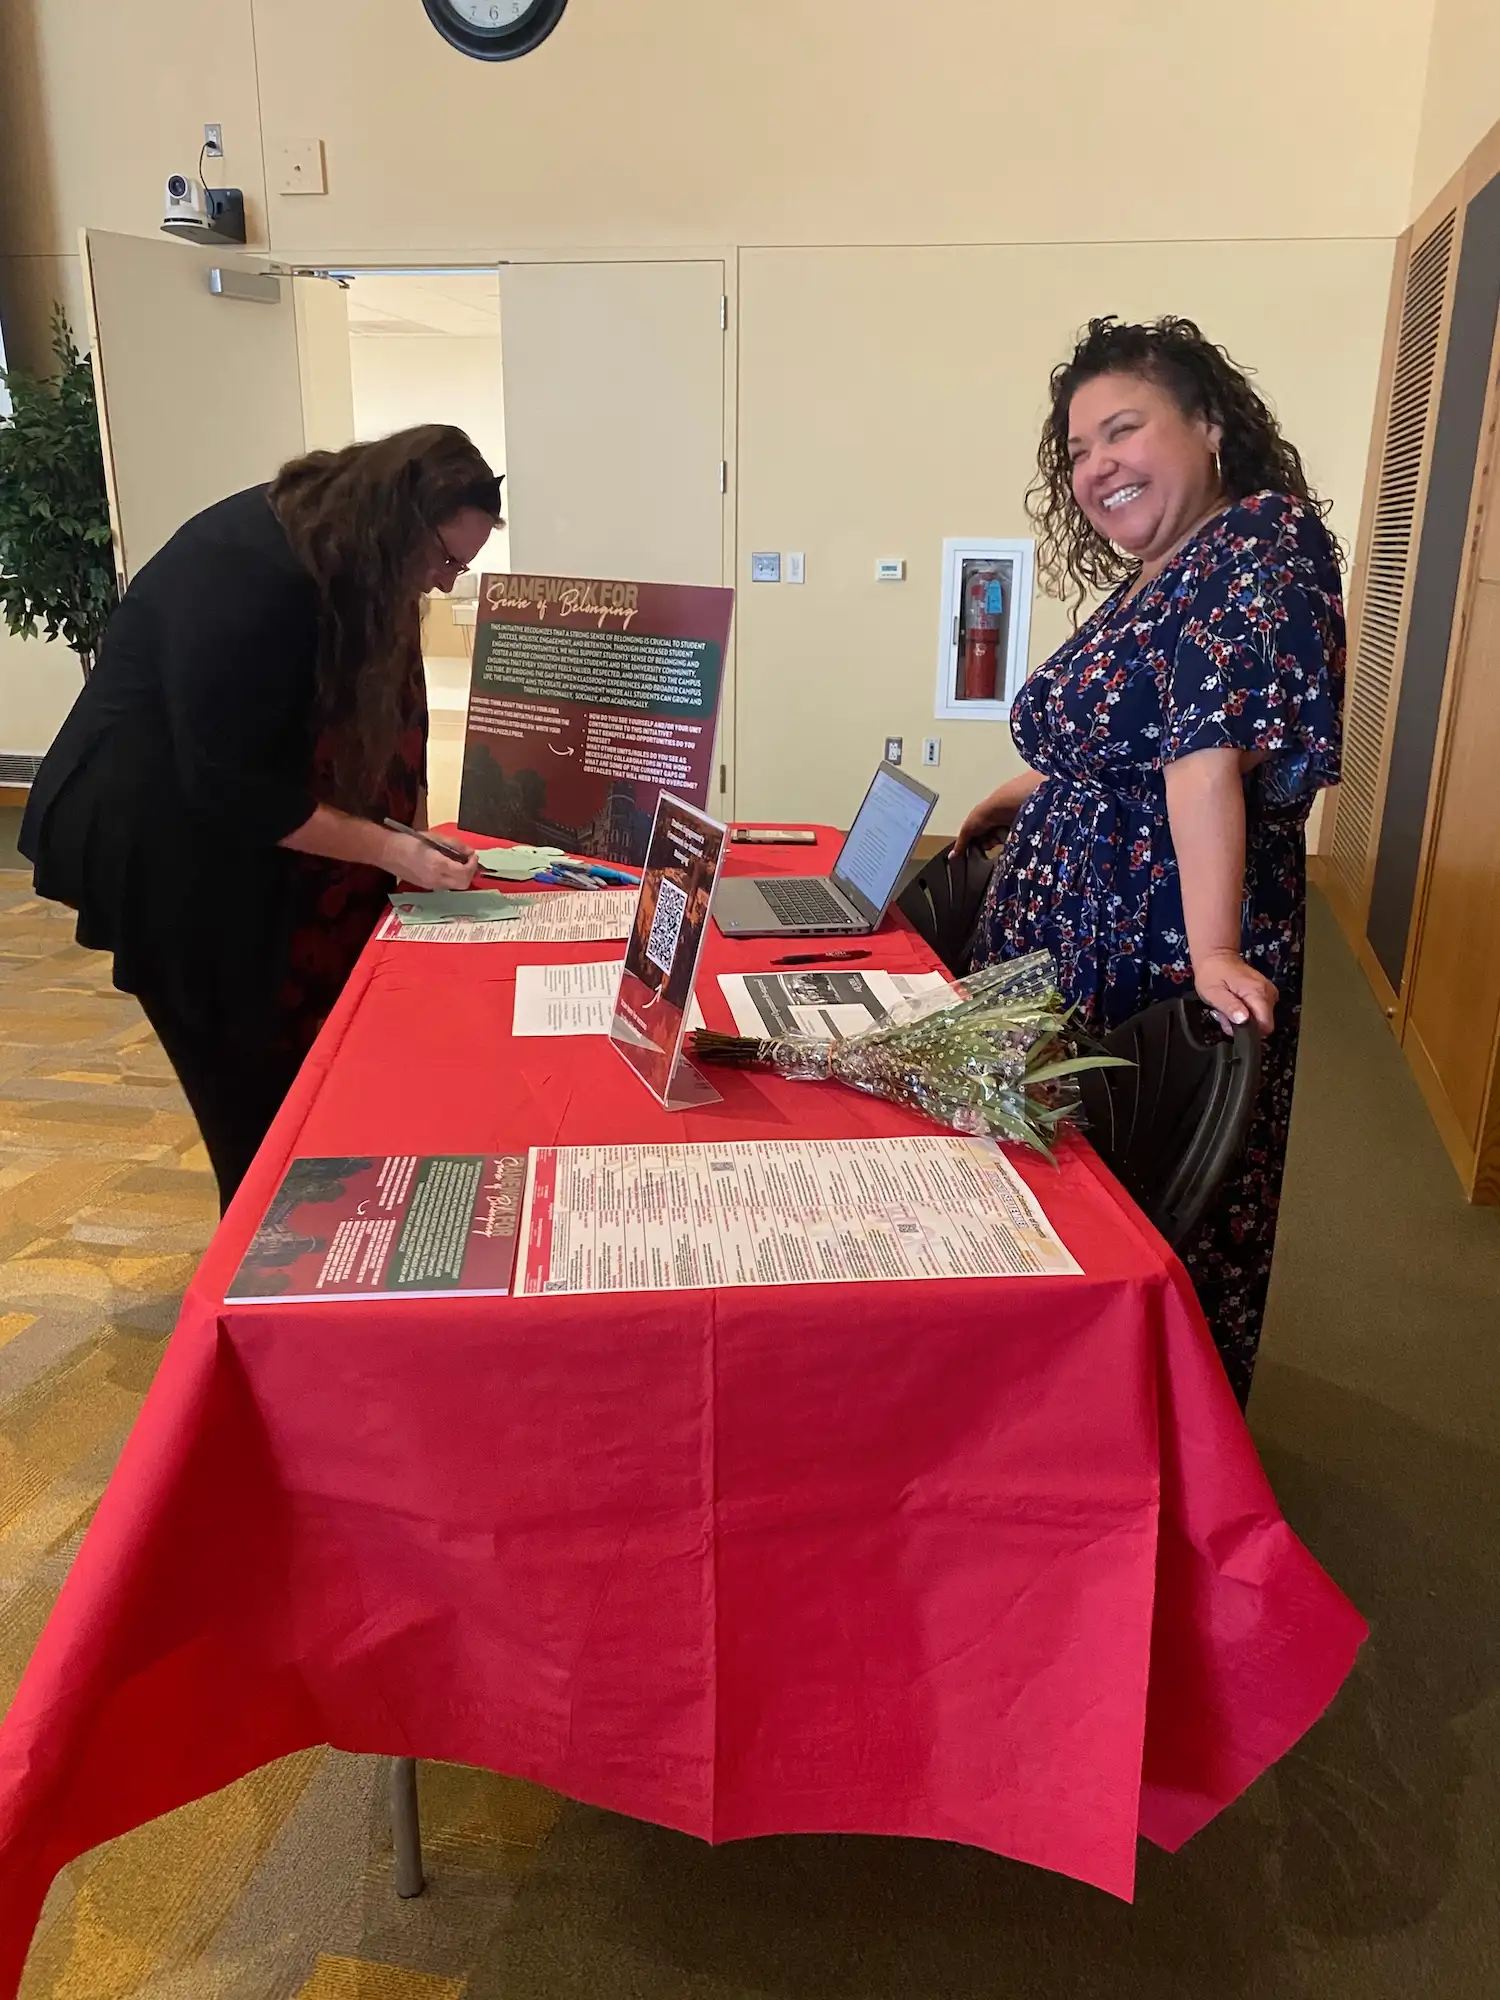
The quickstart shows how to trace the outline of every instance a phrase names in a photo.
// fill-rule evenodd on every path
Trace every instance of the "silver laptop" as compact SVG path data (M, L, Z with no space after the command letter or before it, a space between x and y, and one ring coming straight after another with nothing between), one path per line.
M915 847L937 802L937 795L884 761L878 768L829 877L720 878L711 911L721 933L731 937L855 935L875 932L882 920Z

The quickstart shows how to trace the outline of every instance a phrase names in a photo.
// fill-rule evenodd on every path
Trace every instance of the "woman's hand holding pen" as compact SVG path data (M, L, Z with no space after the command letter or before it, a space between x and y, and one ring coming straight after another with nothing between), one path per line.
M437 891L455 891L471 887L478 867L477 857L466 849L467 859L462 861L453 858L410 831L387 831L389 847L384 867L400 881L422 890Z

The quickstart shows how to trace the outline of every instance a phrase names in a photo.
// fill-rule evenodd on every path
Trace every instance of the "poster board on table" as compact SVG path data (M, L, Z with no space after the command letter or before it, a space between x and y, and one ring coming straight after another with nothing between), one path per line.
M296 1304L375 1297L416 1299L503 1295L509 1292L526 1163L524 1155L301 1157L292 1159L224 1297L231 1302Z
M728 589L560 577L493 575L482 578L472 667L459 819L466 831L639 866L644 860L657 802L664 789L701 809L707 805L734 592Z
M719 1100L719 1093L680 1056L712 899L725 856L728 827L664 791L656 809L635 916L622 965L611 1033L615 1047L659 1100L671 1110Z

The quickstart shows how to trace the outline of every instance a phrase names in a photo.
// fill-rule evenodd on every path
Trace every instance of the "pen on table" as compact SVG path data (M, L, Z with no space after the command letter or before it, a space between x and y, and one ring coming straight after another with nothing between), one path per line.
M868 959L873 954L866 950L848 950L789 955L772 960L773 966L795 966Z
M474 859L472 850L444 839L425 830L409 826L398 820L388 817L383 822L385 829L410 836L450 859L461 863Z
M558 861L532 879L543 886L572 888L587 891L598 890L610 883L632 888L640 887L638 878L620 871Z
M561 869L579 875L593 878L600 882L638 888L640 878L636 875L615 867L588 862L568 860L558 864Z

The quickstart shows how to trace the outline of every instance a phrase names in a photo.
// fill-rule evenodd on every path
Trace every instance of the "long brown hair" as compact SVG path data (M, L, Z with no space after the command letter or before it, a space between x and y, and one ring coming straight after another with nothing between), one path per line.
M335 452L318 451L284 465L270 487L270 501L296 557L317 584L319 604L318 721L333 739L331 804L356 813L368 810L396 748L404 686L420 668L420 563L434 533L461 510L472 508L500 520L500 482L465 432L450 426L428 424Z
M1227 502L1267 489L1301 500L1322 517L1330 508L1310 487L1299 452L1283 434L1272 411L1251 384L1247 372L1187 318L1168 316L1149 324L1123 323L1108 315L1089 321L1070 358L1052 371L1050 407L1039 446L1037 475L1027 495L1027 511L1038 533L1037 570L1049 595L1072 599L1076 611L1090 591L1103 591L1135 574L1139 564L1112 545L1089 521L1073 496L1068 416L1073 396L1084 383L1106 373L1149 380L1170 394L1185 418L1202 417L1221 426L1220 479Z

